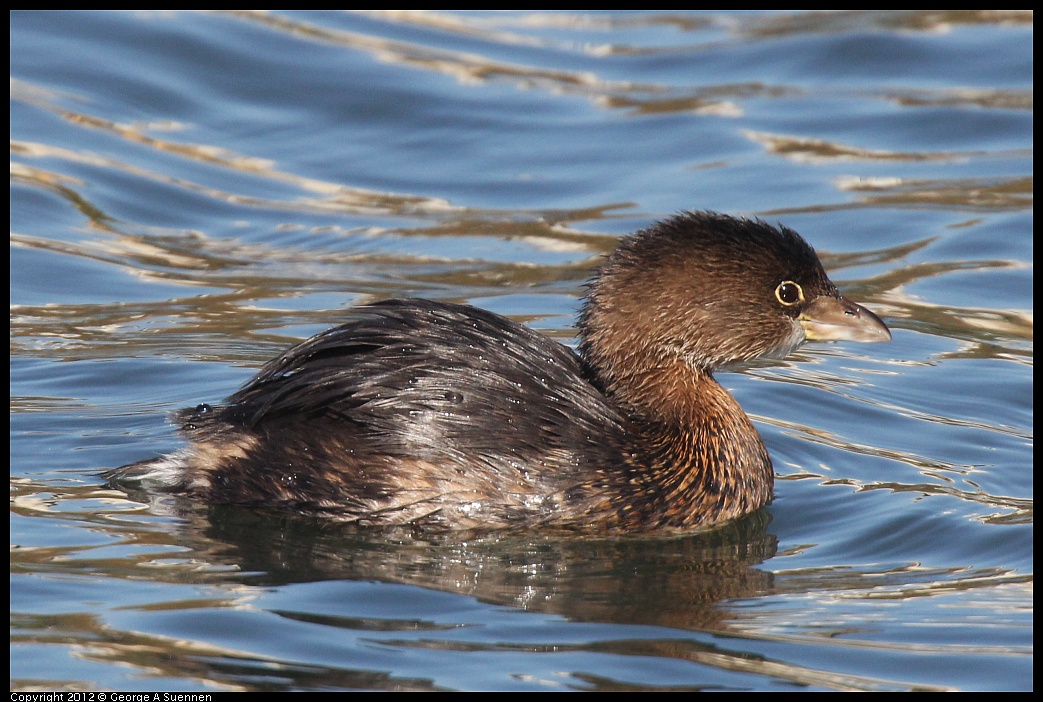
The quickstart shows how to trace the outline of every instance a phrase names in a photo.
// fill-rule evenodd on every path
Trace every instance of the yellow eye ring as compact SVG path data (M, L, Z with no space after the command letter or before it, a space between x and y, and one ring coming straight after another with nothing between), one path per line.
M792 281L782 281L776 288L775 293L776 299L783 305L788 307L803 303L805 300L803 291L800 285Z

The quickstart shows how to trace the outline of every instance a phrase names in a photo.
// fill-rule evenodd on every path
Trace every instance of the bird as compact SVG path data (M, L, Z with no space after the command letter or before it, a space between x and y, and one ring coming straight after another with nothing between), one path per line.
M813 249L798 233L784 226L710 211L685 211L625 237L592 274L578 315L578 351L502 316L468 305L414 298L390 299L350 308L345 322L302 342L264 365L243 387L219 404L203 404L176 412L174 418L188 445L172 454L133 463L107 473L113 485L135 484L184 495L207 505L234 505L370 526L406 526L424 531L530 528L622 533L706 528L747 515L772 501L774 474L768 451L752 422L713 373L758 358L783 358L806 341L889 341L891 332L876 314L840 295Z

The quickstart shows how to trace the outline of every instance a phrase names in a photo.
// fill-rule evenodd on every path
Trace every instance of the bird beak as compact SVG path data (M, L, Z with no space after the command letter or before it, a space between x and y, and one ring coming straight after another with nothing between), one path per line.
M805 338L810 341L840 341L879 342L892 340L891 333L882 320L866 308L842 297L820 296L807 306L798 319L804 330Z

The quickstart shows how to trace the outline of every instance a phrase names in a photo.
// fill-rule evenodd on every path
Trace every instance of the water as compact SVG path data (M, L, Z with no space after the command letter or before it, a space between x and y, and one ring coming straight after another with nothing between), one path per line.
M375 12L15 13L11 14L11 688L21 690L494 689L498 690L747 689L1032 689L1032 14L1027 12L595 13ZM175 408L223 398L284 347L337 322L350 304L405 294L467 302L516 318L568 344L586 272L620 235L685 208L706 208L782 221L809 238L844 291L883 316L895 333L892 344L807 346L789 358L720 376L757 424L776 464L777 498L769 508L724 529L681 537L577 538L531 534L428 538L331 528L232 509L207 510L106 489L95 472L179 447L164 415Z

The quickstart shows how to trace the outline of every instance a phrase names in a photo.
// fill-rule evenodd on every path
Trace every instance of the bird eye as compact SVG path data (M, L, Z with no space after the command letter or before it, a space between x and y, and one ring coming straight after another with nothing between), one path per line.
M804 295L800 285L792 281L784 281L779 284L775 290L776 297L780 303L786 306L792 306L804 301Z

